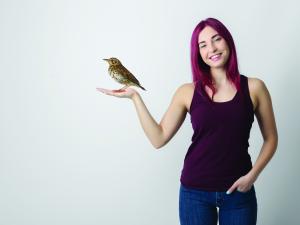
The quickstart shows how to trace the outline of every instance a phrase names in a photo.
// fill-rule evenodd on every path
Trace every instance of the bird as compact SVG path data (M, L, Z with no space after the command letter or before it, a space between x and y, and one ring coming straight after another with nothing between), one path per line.
M135 86L140 88L145 91L147 90L140 84L140 83L132 73L122 65L121 61L115 57L110 57L112 58L103 59L103 60L108 62L109 66L108 71L109 75L116 81L121 84L126 85L117 91L122 91L128 87L131 86Z

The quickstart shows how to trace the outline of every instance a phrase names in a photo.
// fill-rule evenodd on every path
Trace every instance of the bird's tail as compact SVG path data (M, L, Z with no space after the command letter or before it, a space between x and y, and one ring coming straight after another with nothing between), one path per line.
M137 86L139 87L145 91L146 91L146 89L140 85Z

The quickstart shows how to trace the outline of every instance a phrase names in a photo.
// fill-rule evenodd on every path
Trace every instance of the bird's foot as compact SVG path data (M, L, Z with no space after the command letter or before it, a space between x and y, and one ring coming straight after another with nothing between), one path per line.
M125 90L128 86L125 86L117 90L112 90L115 92L124 92Z
M126 90L119 89L117 90L111 90L114 92L124 92Z

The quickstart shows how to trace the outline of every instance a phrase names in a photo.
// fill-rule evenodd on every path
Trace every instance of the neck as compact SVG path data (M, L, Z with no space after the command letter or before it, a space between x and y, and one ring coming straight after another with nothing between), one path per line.
M222 86L227 83L226 70L223 68L211 68L210 72L211 72L213 84L214 83L217 87Z

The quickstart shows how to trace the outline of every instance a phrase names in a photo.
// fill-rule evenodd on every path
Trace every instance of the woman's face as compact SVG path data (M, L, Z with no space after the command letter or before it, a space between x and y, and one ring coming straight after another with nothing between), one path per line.
M219 35L214 29L209 26L206 26L200 33L198 38L199 50L201 56L204 62L208 65L213 68L217 68L224 67L229 57L229 48L224 38Z

